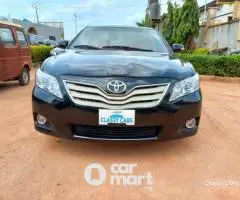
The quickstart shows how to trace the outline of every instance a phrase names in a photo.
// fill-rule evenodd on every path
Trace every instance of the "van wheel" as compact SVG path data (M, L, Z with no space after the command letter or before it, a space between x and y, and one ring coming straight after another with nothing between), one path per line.
M28 69L26 68L24 68L20 76L19 77L19 84L22 86L27 85L30 81L30 74Z

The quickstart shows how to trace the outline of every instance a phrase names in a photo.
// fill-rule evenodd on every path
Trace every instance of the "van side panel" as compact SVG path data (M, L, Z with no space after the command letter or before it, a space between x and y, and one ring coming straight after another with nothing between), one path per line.
M15 79L19 77L25 65L26 66L27 66L30 70L32 66L31 54L31 50L27 39L22 28L9 26L4 24L0 24L0 28L11 30L15 42L8 44L0 41L0 81L4 81L11 80ZM17 30L22 31L26 40L26 44L25 45L21 45L16 32ZM5 35L6 37L6 33L4 33ZM7 37L9 38L9 34Z
M23 30L19 29L16 29L15 31L16 37L18 41L18 43L20 50L20 56L21 68L19 73L21 73L22 70L24 66L28 66L30 71L32 66L31 49L29 45L29 42L26 35L24 34ZM19 31L23 34L21 38L20 37L19 39ZM21 43L24 41L22 41L23 40L25 40L25 44ZM22 40L20 42L20 38L21 40L22 39Z
M5 75L4 79L6 80L10 80L15 78L19 75L21 66L21 65L20 61L19 63L20 51L16 44L15 46L10 47L6 47L4 48L5 54L4 62L5 70Z
M10 80L16 77L16 68L18 68L20 67L19 58L20 52L17 46L17 42L15 37L14 30L13 28L5 25L0 25L1 30L2 34L1 44L3 52L1 60L2 60L3 76L3 81ZM10 42L6 41L6 38L11 38L12 42Z
M3 81L5 73L5 69L3 60L4 56L4 46L0 44L0 81Z

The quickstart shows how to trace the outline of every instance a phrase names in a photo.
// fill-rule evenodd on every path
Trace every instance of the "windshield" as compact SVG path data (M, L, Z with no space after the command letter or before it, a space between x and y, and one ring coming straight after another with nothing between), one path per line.
M101 27L89 27L80 32L76 37L71 43L69 47L70 48L88 49L95 50L104 49L117 50L121 50L130 51L128 50L137 51L151 51L155 52L168 53L170 52L170 48L163 38L154 30L149 29L137 28L133 28Z

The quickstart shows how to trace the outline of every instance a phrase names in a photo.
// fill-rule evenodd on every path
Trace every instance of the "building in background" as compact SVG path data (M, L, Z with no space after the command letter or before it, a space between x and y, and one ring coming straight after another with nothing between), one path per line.
M25 19L22 20L13 18L14 19L10 19L2 17L1 20L8 21L12 22L13 23L21 25L24 28L25 32L29 34L30 35L36 35L40 36L44 39L49 40L53 40L58 42L59 40L64 39L64 30L63 23L61 22L45 22L35 23Z
M236 15L235 10L236 10L235 7L238 6L238 1L232 0L225 0L217 1L215 0L211 2L204 5L200 7L200 17L199 19L200 25L203 25L207 23L207 22L212 24L210 25L214 25L229 22L227 21L232 21Z
M199 22L201 27L199 36L197 40L197 47L205 47L213 51L222 51L228 53L232 51L240 48L240 0L216 0L200 7L200 15Z
M159 0L148 0L148 6L146 12L147 12L146 15L148 15L149 19L151 20L152 26L152 27L157 29L158 31L160 30L161 22L161 18L162 14L161 9L161 3L160 5Z

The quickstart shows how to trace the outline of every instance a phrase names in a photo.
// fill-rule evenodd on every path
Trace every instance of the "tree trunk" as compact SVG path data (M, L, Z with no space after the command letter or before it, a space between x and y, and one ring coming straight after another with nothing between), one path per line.
M193 37L189 37L187 40L185 49L186 48L188 50L194 50L196 47L196 42L195 42Z

